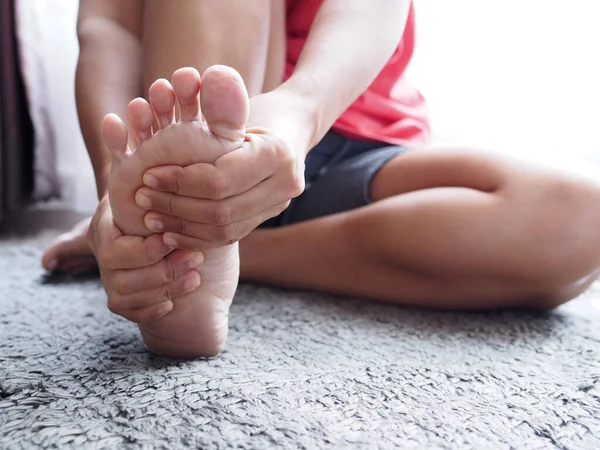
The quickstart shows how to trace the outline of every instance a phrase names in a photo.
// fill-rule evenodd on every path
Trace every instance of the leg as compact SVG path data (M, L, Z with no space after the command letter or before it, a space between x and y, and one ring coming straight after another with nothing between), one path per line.
M280 24L270 25L272 2L260 0L252 0L241 2L234 0L202 1L190 0L179 0L175 8L172 2L166 2L162 0L146 0L144 14L143 54L144 68L144 85L146 89L158 78L168 78L176 70L182 67L195 67L201 74L210 66L217 64L226 65L234 68L242 75L251 96L261 93L265 78L271 28L281 26Z
M251 96L260 93L262 88L271 89L282 79L284 50L281 45L284 41L284 9L283 0L264 1L260 0L237 2L233 0L219 1L207 1L181 0L174 8L172 3L159 0L146 0L144 4L144 19L142 34L143 54L141 69L145 93L152 82L160 77L170 77L175 70L185 66L196 67L201 73L212 64L227 64L240 72ZM86 241L87 223L83 222L52 242L43 256L42 265L47 270L79 271L96 264ZM126 105L132 98L119 99L120 104ZM121 106L115 106L112 111L121 113Z
M482 155L461 151L409 151L393 159L376 175L371 186L373 205L277 229L257 230L241 243L241 271L243 279L425 307L479 309L520 306L543 307L555 306L578 295L593 281L600 267L600 189L594 183L548 169L489 155Z

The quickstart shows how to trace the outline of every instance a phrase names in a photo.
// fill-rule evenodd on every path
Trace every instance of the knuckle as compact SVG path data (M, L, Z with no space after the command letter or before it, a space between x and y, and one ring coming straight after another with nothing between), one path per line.
M165 283L170 283L174 281L178 278L178 272L175 265L171 263L167 263L166 262L164 271L165 277Z
M221 172L217 171L213 171L210 177L208 178L206 187L207 191L207 195L209 199L216 200L220 200L225 198L228 183L226 175Z
M222 226L230 223L232 216L232 211L228 206L220 204L216 204L212 212L211 217L211 223Z
M272 158L276 161L280 162L285 159L286 155L285 148L277 142L268 141L262 149L266 157Z
M159 318L157 311L153 310L155 311L141 311L134 314L128 319L131 321L140 324L148 323L153 321Z
M170 178L170 184L173 192L180 194L184 183L184 167L176 167L172 172Z
M162 303L172 299L173 293L173 285L171 284L165 284L159 288L158 295L158 302L156 303Z
M277 207L276 214L277 215L281 213L287 209L290 205L291 204L291 200L288 200L282 203Z
M301 195L304 191L305 187L305 181L304 174L300 174L296 171L294 175L292 178L291 193L293 197L297 197Z
M167 204L166 205L168 214L172 216L178 216L179 214L179 209L177 205L177 197L173 196L169 196L167 200Z
M162 255L161 256L160 250L158 247L150 246L146 246L145 249L144 253L146 260L146 262L150 264L154 262L159 260Z
M216 241L228 244L233 243L237 241L236 236L236 232L235 227L231 224L227 224L229 225L218 226L215 228L214 235Z
M116 293L124 295L129 293L129 291L127 283L122 273L118 272L113 275L111 284L113 289Z
M186 221L178 217L177 217L175 221L175 228L177 233L179 234L188 235L192 232L190 224Z
M121 307L122 302L120 296L114 294L110 296L107 303L107 306L110 312L114 314L120 314L122 308Z
M97 257L98 261L101 266L109 269L114 268L115 264L115 257L114 252L107 248L103 247L97 251Z

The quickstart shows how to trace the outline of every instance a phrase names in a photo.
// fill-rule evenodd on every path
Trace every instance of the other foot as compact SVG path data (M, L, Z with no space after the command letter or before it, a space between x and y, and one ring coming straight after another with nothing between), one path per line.
M88 244L87 235L91 218L87 218L76 225L69 231L62 234L52 241L44 253L42 260L42 265L45 270L52 272L62 272L76 275L97 269L97 263L93 253Z

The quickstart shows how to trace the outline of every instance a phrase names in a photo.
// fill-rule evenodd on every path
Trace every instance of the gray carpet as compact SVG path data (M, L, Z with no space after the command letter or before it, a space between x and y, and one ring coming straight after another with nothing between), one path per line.
M25 238L2 236L0 240L0 448L231 448L438 448L483 449L600 448L600 300L594 292L551 314L530 314L513 312L456 314L405 309L308 293L290 292L247 285L241 287L232 309L231 334L226 353L216 359L191 362L172 362L153 357L145 351L134 326L106 311L104 293L96 277L82 280L44 278L38 260L48 235Z

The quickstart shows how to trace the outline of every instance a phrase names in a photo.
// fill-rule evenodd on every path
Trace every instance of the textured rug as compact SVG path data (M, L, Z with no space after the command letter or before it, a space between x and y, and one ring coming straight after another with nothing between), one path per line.
M231 312L231 337L226 352L218 358L191 362L167 361L148 355L132 324L110 314L105 307L105 296L98 279L47 279L39 267L39 256L50 235L23 237L0 235L0 449L39 448L274 448L372 448L485 449L600 448L600 293L593 292L550 314L512 312L456 314L408 309L310 293L291 292L250 285L242 285Z

